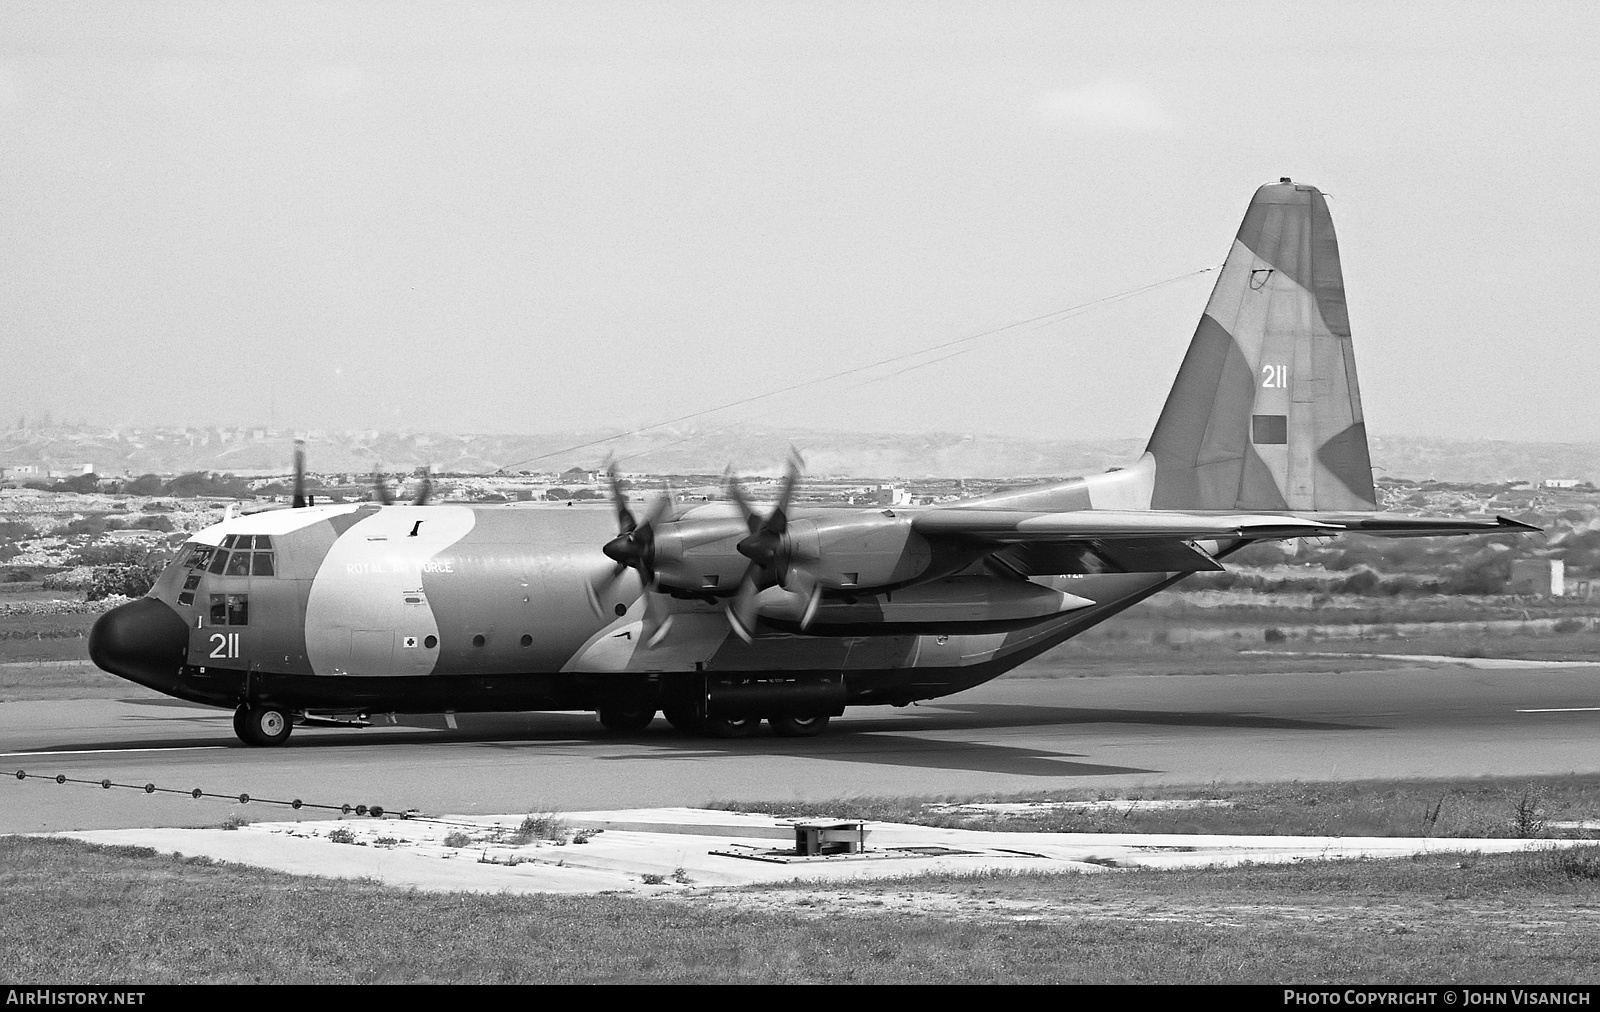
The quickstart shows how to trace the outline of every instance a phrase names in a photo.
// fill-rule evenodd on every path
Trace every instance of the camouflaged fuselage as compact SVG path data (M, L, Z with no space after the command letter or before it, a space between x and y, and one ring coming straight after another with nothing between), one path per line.
M849 603L867 618L842 631L816 626L806 633L765 621L749 644L732 635L721 598L657 593L653 609L634 570L619 574L598 548L615 535L615 516L608 507L552 503L499 506L325 506L241 516L200 532L150 592L182 621L189 634L183 663L136 678L174 696L222 706L261 701L310 710L428 712L444 710L596 709L607 705L666 705L674 695L702 694L701 677L824 679L836 704L904 703L954 692L995 677L1169 583L1168 573L1088 574L1036 581L1082 600L1068 613L1005 623L978 633L880 632L894 595L864 594ZM1131 505L1149 491L1141 468L1001 496L1005 505L1058 510ZM794 519L834 524L870 517L883 529L879 551L906 557L907 584L919 584L942 553L908 532L918 510L794 510ZM984 551L941 560L946 571L978 573ZM715 504L683 512L673 519L693 522L732 514ZM670 635L651 641L669 615ZM743 566L729 539L725 553Z

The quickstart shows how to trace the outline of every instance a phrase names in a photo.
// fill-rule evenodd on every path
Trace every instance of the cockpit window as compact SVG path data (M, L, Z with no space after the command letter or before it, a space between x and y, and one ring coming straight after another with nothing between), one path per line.
M212 546L202 545L192 545L183 563L186 568L195 569L204 569L210 561L215 550Z
M236 549L272 550L273 546L269 535L228 535L223 540L222 547L230 549Z
M211 594L209 602L209 625L228 625L239 626L248 625L248 596L241 594Z
M194 548L185 563L193 567L204 567L214 574L230 576L276 576L275 558L271 537L266 535L229 535L224 538L222 547L217 549L206 547L202 556L200 547Z

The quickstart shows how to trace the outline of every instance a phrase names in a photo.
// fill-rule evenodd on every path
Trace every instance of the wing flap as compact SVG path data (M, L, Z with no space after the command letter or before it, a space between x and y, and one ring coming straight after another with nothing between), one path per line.
M1152 539L1119 539L1108 541L1084 542L1052 542L1008 545L995 553L994 558L1025 576L1066 575L1089 575L1107 573L1163 572L1167 573L1217 571L1224 569L1210 554L1185 541Z
M1540 528L1504 516L1467 518L1433 517L1386 513L1319 513L1309 515L1341 527L1344 533L1356 533L1389 538L1468 535L1475 534L1537 532ZM1308 514L1294 514L1303 518Z

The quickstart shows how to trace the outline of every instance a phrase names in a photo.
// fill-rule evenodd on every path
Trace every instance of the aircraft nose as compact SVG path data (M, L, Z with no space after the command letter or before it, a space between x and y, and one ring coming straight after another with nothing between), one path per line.
M100 617L90 631L88 647L91 660L100 668L124 678L166 692L179 682L182 667L186 659L189 637L186 623L171 607L154 598L142 598L112 609Z

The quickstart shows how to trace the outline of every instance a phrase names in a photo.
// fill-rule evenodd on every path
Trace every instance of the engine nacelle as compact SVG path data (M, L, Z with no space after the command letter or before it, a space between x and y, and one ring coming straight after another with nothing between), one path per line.
M830 516L790 521L782 537L780 552L788 562L785 574L801 568L825 589L846 592L901 585L924 575L934 554L926 539L912 530L909 520L885 512L864 514L852 510ZM690 518L661 524L655 532L650 560L661 586L688 593L725 596L735 592L752 561L738 551L738 543L750 534L746 521L739 515Z
M734 593L750 564L750 560L737 551L737 543L750 533L741 516L688 519L660 525L654 536L652 564L660 584L667 588L688 592L724 596Z
M818 635L837 635L853 630L875 635L893 631L926 635L955 634L1020 627L1093 605L1092 600L1029 582L985 576L960 576L944 578L902 589L866 595L847 600L827 599L817 608L805 630ZM770 621L802 623L807 601L802 596L773 587L760 595L760 615Z
M932 550L926 539L912 530L909 518L898 517L887 511L868 515L844 510L836 517L821 517L790 522L787 534L792 567L803 568L826 590L847 591L902 585L925 574L932 560Z

